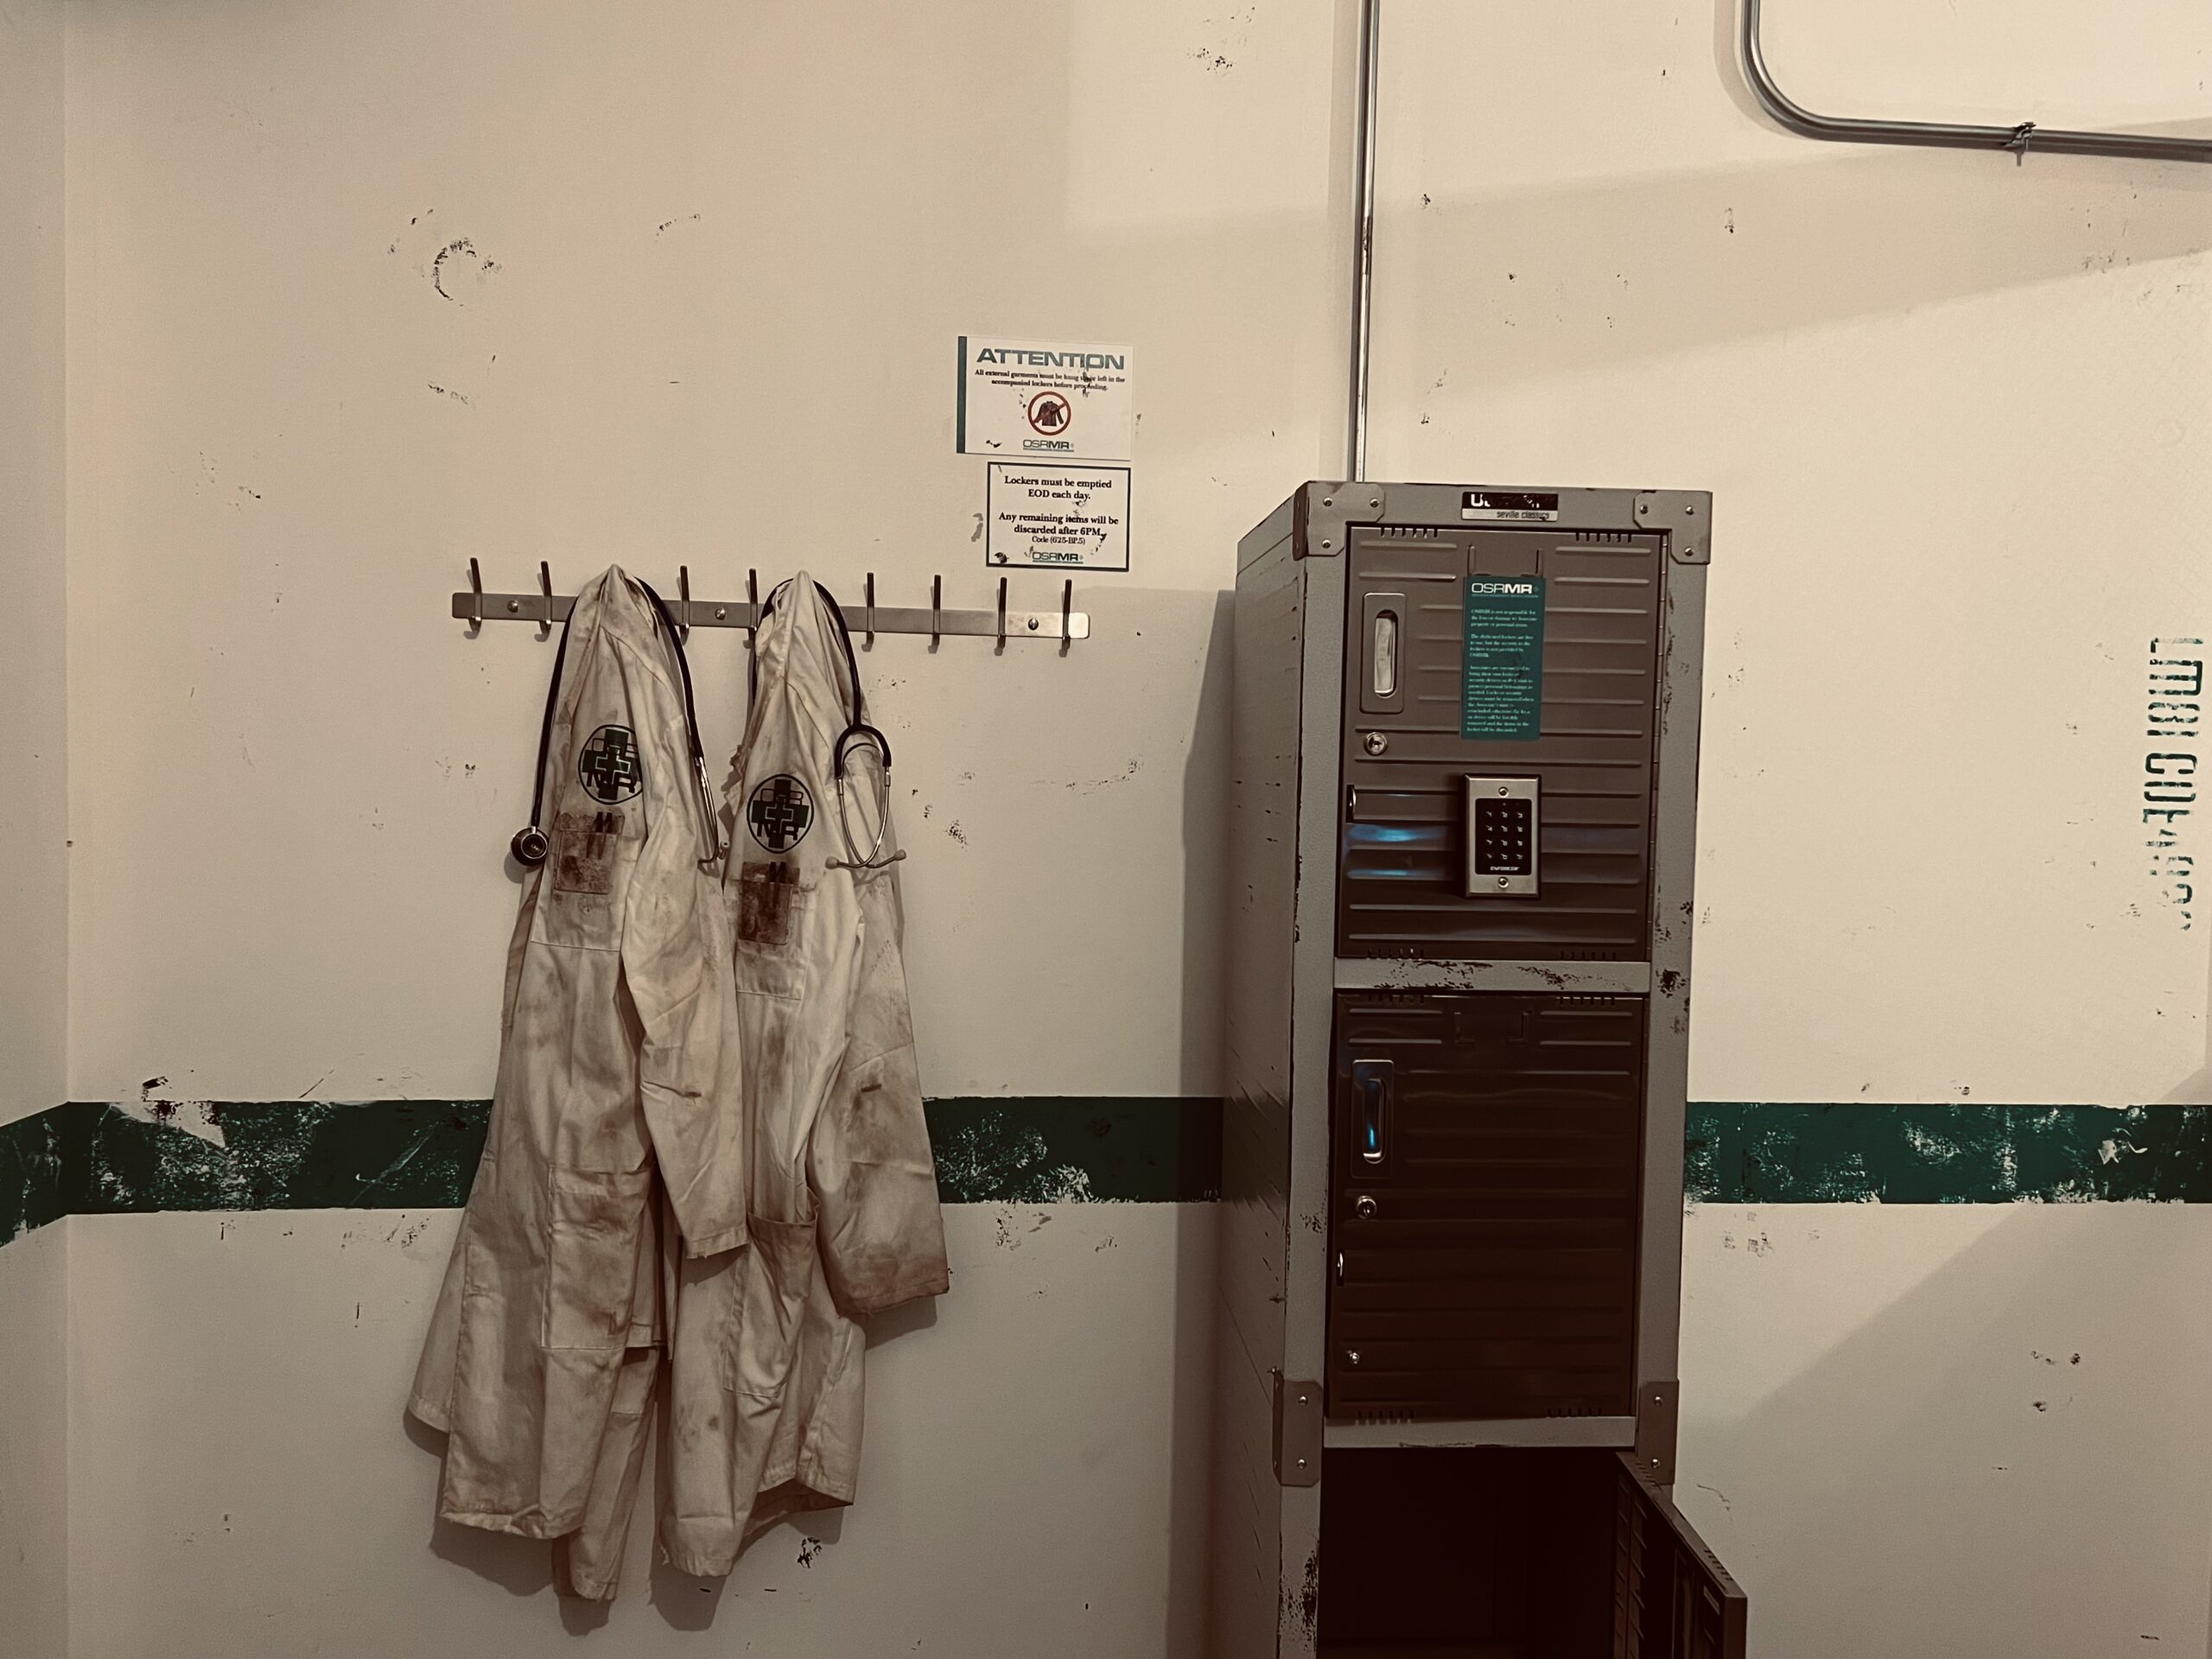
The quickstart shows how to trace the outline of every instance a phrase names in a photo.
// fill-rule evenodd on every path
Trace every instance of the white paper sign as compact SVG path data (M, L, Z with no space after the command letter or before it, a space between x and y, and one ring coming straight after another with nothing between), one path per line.
M1128 346L1059 341L1045 342L961 336L957 429L959 452L997 456L1127 461L1133 454L1134 406Z
M1129 468L994 461L987 469L987 561L990 565L1127 570L1129 567Z

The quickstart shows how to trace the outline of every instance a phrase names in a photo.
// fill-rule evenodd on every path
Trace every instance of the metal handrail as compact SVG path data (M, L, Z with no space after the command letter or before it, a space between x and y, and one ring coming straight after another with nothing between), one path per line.
M1779 88L1765 62L1761 39L1761 0L1743 0L1740 47L1745 76L1762 105L1780 125L1805 137L1837 142L2009 150L2023 160L2030 149L2058 153L2177 161L2212 162L2212 139L2049 128L2030 120L2011 126L1827 117L1805 110Z

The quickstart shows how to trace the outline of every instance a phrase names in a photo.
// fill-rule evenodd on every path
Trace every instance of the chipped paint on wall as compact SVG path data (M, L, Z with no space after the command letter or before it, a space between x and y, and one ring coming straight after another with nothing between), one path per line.
M1686 1191L1692 1199L1726 1203L1806 1203L1981 1204L2018 1202L2212 1202L2212 1108L2173 1106L1699 1103L1692 1105L1686 1141Z
M65 1215L304 1209L457 1207L466 1201L489 1122L487 1100L369 1102L72 1103L0 1128L0 1243ZM1219 1102L1202 1097L1045 1097L938 1099L926 1106L943 1196L948 1203L1199 1202L1219 1195Z
M446 1209L464 1204L485 1137L488 1101L72 1103L0 1128L0 1243L67 1215L344 1208ZM1688 1202L1948 1204L2133 1202L2212 1203L2212 1107L2181 1106L1693 1103L1686 1137L1685 1192ZM1220 1197L1221 1101L1213 1097L1001 1096L932 1099L926 1109L942 1198L950 1204L1207 1203Z

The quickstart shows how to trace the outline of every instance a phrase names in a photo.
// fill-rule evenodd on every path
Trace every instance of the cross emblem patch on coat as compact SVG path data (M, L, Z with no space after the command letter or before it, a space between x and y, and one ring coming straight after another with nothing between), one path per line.
M779 774L763 781L750 795L747 812L747 827L757 842L770 852L781 854L797 844L807 832L814 813L807 788L791 774Z
M583 746L579 754L578 774L581 784L591 798L606 804L614 804L637 795L642 787L643 774L633 733L626 727L610 724L599 727Z

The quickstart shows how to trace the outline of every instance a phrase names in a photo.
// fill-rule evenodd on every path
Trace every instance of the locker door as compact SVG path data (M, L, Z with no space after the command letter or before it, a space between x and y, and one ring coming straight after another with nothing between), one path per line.
M1325 1380L1330 1413L1341 1417L1497 1418L1627 1414L1633 1409L1642 1111L1647 1011L1643 998L1542 993L1338 993L1331 1202L1332 1275Z
M1613 1631L1610 1659L1746 1659L1747 1597L1660 1488L1642 1478L1625 1454L1620 1454L1616 1484L1613 1555Z

